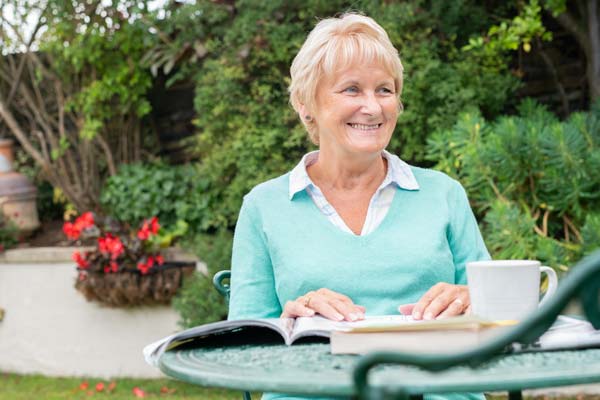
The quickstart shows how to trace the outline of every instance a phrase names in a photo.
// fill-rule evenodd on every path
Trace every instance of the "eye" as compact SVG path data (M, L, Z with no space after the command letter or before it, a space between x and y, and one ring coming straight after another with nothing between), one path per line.
M395 93L394 90L388 87L382 87L378 89L379 92L385 94L393 94Z
M347 93L354 94L359 92L359 90L357 86L353 85L354 86L350 86L344 89L343 92Z

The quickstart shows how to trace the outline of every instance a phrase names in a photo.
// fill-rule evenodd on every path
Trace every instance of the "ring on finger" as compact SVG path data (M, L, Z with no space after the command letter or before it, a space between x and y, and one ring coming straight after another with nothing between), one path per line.
M303 306L308 308L310 306L311 296L312 295L308 295L304 297L303 302Z
M458 308L459 306L461 310L465 307L464 302L460 299L458 298L454 300L453 303L455 303Z

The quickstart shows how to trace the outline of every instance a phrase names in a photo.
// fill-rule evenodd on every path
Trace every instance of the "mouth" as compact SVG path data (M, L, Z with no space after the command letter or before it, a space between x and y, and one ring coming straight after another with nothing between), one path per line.
M370 131L378 129L383 125L383 123L373 124L366 124L348 123L347 125L353 128L354 129L365 131Z

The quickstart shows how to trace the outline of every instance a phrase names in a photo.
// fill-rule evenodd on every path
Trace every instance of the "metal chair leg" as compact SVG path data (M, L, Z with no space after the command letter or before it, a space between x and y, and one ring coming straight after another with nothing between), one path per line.
M509 391L508 394L508 399L511 400L522 400L523 398L521 389L517 391Z

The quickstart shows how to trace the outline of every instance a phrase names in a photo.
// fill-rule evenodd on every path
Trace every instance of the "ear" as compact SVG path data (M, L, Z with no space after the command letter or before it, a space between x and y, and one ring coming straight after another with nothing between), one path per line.
M301 119L304 120L306 115L308 115L308 111L305 105L304 104L300 104L299 109L298 111Z

